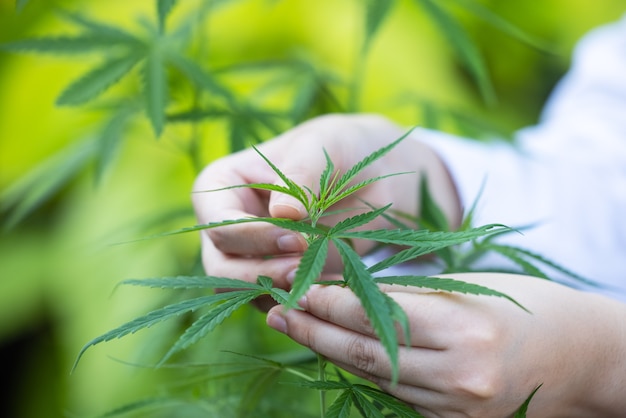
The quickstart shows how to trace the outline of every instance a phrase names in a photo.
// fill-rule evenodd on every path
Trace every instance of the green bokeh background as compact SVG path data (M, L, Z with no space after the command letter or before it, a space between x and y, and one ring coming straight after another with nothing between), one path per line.
M141 236L141 223L176 208L190 208L190 190L196 171L182 150L187 128L169 127L157 141L145 120L139 120L127 137L115 165L96 186L92 166L19 224L0 235L0 335L3 388L0 415L10 417L92 416L142 397L163 393L176 374L128 365L123 362L150 364L163 352L161 330L152 330L90 348L73 374L69 374L77 353L86 342L159 304L167 295L153 290L114 287L121 279L171 275L191 269L198 245L195 234L123 245L112 245ZM626 9L623 0L573 0L529 1L483 0L485 5L531 34L553 45L557 54L542 53L502 33L458 8L458 17L485 57L498 97L497 104L486 106L439 31L412 1L399 1L376 37L365 67L361 111L382 113L406 126L425 124L425 115L416 105L398 105L397 99L408 90L441 109L456 109L487 121L505 133L535 122L546 96L567 68L573 46L588 29L618 19ZM306 54L341 75L350 78L361 32L362 1L355 0L285 0L279 1L243 0L224 5L201 32L211 40L213 66L288 56L293 51ZM53 105L62 89L96 62L96 57L19 54L0 51L0 190L4 190L50 156L80 138L90 134L102 117L102 112ZM31 1L18 13L13 0L0 0L0 43L31 36L70 33L75 29L54 14L56 8L74 10L104 21L133 29L138 15L154 16L153 0ZM262 354L298 349L281 336L265 328L263 315L251 309L240 312L198 348L210 361L221 358L220 349ZM224 128L217 125L201 126L204 145L200 160L205 164L229 151ZM158 223L162 231L194 224L192 215ZM243 96L252 89L255 80L243 77L230 80ZM171 18L194 6L195 0L182 0ZM277 94L272 100L279 104L289 101L289 94ZM458 133L456 125L444 122L440 128Z

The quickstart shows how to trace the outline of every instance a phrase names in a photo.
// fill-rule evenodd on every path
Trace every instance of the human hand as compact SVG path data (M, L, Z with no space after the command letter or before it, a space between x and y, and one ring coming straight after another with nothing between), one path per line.
M307 122L274 139L258 145L258 149L290 179L317 192L320 176L326 165L324 150L329 154L337 171L344 172L366 156L396 139L404 133L398 126L381 117L373 115L327 115ZM203 263L207 274L237 278L252 282L260 275L272 277L276 286L288 289L302 252L306 249L306 242L300 234L284 230L270 224L260 222L235 225L206 230L202 232ZM257 153L250 149L223 158L206 167L195 182L193 200L199 222L204 223L255 216L283 217L297 220L305 218L307 214L302 204L290 196L247 188L240 188L204 193L199 192L252 183L280 183L280 179ZM431 149L417 141L408 139L403 141L381 159L368 166L361 174L359 180L400 172L415 172L411 174L390 177L374 183L341 202L334 209L353 209L332 217L324 218L324 222L331 225L339 220L355 214L356 207L365 209L362 200L381 207L393 202L393 208L408 213L416 213L419 174L426 173L430 189L453 223L460 217L455 191L446 169ZM340 268L339 258L330 256L325 272L338 272ZM357 251L365 253L371 244L357 241ZM368 227L384 228L389 225L381 218Z
M399 359L400 377L397 385L391 385L391 366L384 348L376 338L358 299L349 289L336 286L313 286L301 302L303 311L276 307L269 311L267 321L269 325L324 356L339 367L375 383L384 390L414 406L424 417L510 417L538 385L543 384L530 403L528 417L622 417L626 406L626 306L616 301L570 289L550 281L517 275L489 273L465 273L450 275L457 279L490 287L511 296L532 312L526 312L506 299L439 292L412 287L386 286L382 289L407 312L410 324L410 345L400 347Z

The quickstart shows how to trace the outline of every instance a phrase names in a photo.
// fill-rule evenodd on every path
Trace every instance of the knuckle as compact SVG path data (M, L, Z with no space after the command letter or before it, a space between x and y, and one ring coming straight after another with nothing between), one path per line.
M359 370L369 375L373 375L376 369L377 363L377 359L376 355L377 351L372 341L361 336L356 336L348 343L347 354L352 364Z

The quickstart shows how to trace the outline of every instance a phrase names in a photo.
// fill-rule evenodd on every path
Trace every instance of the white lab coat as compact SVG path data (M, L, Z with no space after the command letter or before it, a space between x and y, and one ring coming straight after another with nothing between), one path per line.
M518 131L515 135L513 145L504 141L479 142L425 129L415 130L414 137L431 145L446 163L458 188L462 203L467 210L481 193L473 224L477 226L492 223L500 223L513 227L537 224L522 234L507 234L498 241L528 249L610 288L598 289L580 284L551 269L544 269L551 277L586 290L595 291L626 301L626 16L619 22L592 30L576 46L570 70L557 86L546 105L538 124ZM481 263L486 268L511 267L511 263L501 257L491 256Z

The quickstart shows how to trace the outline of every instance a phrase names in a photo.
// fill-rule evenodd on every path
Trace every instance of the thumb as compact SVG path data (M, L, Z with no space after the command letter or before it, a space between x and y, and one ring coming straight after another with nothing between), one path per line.
M304 218L308 215L307 211L303 203L294 197L284 193L274 191L270 193L268 208L270 216L274 217L285 218L296 220L300 220ZM288 178L292 180L296 184L301 185L307 183L303 175L287 175Z

